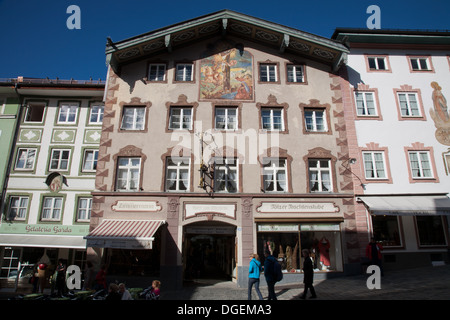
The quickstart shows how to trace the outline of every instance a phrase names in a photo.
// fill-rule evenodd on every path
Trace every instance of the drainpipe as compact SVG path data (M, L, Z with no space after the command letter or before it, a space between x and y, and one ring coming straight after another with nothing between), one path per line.
M5 175L0 202L0 213L4 213L6 219L6 212L4 211L6 208L5 204L6 192L9 178L14 161L14 152L18 137L19 133L20 126L20 122L22 117L23 109L23 97L18 91L18 84L16 81L14 89L17 96L19 100L19 109L17 114L15 126L13 139L10 147L9 158Z

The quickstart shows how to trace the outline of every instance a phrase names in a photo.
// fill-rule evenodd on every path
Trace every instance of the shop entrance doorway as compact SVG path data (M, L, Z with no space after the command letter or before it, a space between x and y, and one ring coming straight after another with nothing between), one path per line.
M236 265L235 226L223 225L215 225L211 226L199 225L190 225L185 227L183 247L183 255L184 281L194 281L202 279L204 280L208 279L222 281L228 281L232 280L234 270Z

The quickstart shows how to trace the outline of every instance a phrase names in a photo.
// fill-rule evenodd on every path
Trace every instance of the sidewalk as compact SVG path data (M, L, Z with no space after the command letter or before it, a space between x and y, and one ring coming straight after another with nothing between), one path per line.
M315 281L314 285L317 295L317 301L324 300L450 300L450 265L429 267L390 271L386 272L384 277L381 277L381 289L368 289L366 283L370 275L343 276L325 280ZM167 291L162 287L161 300L247 300L247 288L238 288L235 282L220 282L216 280L198 280L193 284L185 286L181 290ZM276 285L275 290L279 300L300 300L300 296L303 292L303 283L295 284ZM13 289L0 289L0 301L19 295ZM260 289L264 298L267 299L268 293L266 285L261 285ZM254 288L252 294L253 299L258 299Z

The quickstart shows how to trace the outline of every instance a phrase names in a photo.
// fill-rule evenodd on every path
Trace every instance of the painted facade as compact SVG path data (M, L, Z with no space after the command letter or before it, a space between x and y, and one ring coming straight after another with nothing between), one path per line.
M258 253L263 260L264 249L270 248L283 264L286 283L302 280L300 249L307 248L315 252L317 277L329 273L359 271L359 252L354 215L352 174L347 169L349 159L340 78L335 74L345 59L347 50L341 43L226 10L115 43L110 40L107 49L109 73L106 89L105 110L91 220L91 234L86 237L88 246L97 253L90 258L100 263L108 263L111 273L160 278L166 287L180 287L184 281L211 276L230 278L242 286L247 286L249 254ZM145 237L138 229L138 223L147 222Z
M0 227L1 269L2 286L15 286L14 278L21 266L43 261L48 265L47 276L52 275L52 267L56 266L57 259L65 259L70 264L77 264L84 270L86 253L86 242L83 238L88 232L92 198L91 193L94 189L96 166L102 124L104 83L19 78L11 85L20 102L16 104L21 108L17 133L11 155L11 165Z
M357 202L356 211L359 227L362 231L369 224L368 233L360 238L361 243L368 242L372 236L383 244L385 269L436 264L448 262L449 234L448 224L449 206L448 193L450 189L449 164L449 125L447 99L450 95L449 77L450 73L449 51L450 47L450 34L446 32L420 32L406 31L337 29L332 38L347 41L350 48L345 77L348 81L347 91L343 91L349 138L350 156L358 160L353 170Z

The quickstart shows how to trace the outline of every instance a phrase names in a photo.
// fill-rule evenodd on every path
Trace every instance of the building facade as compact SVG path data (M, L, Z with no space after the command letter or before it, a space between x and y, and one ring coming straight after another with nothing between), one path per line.
M364 230L369 223L366 235L362 230L360 243L366 243L373 237L384 246L384 267L388 269L448 263L450 202L448 196L450 189L449 165L450 149L450 129L449 114L446 98L450 96L450 59L450 32L337 29L332 38L346 42L351 49L343 76L349 81L343 92L349 140L350 156L358 161L353 167L356 202L355 210L359 229Z
M17 105L18 123L17 131L12 130L13 140L2 215L0 227L0 243L1 275L2 285L12 285L9 280L15 277L21 266L42 261L51 266L46 275L51 275L51 267L56 265L58 259L65 259L68 264L76 264L83 269L86 255L86 241L83 237L88 234L92 199L91 193L94 189L96 169L103 114L103 103L104 83L86 81L35 79L20 78L10 80L10 87Z
M249 254L256 253L263 259L264 250L270 248L283 264L285 282L301 281L302 277L300 251L305 248L314 252L317 275L359 271L360 252L356 225L350 155L347 142L343 100L341 93L342 79L336 74L345 61L348 49L339 42L231 11L225 10L117 42L109 39L106 52L109 66L105 95L105 109L92 210L90 234L86 237L91 259L108 265L110 274L157 277L168 287L180 287L184 281L211 276L232 279L242 286L247 286Z

